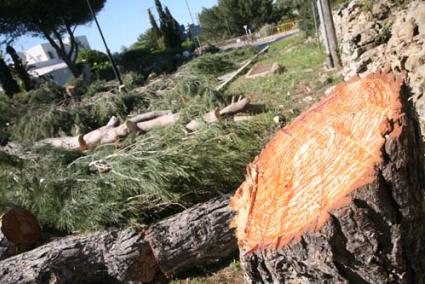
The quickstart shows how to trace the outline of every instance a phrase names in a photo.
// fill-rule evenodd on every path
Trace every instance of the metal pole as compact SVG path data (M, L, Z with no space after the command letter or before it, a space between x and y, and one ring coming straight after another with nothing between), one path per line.
M113 58L111 53L109 49L106 41L98 21L96 16L94 12L90 3L90 0L86 0L88 6L93 19L95 22L102 39L103 42L106 49L107 54L110 62L112 66L116 79L119 81L120 85L123 85L123 82L119 71Z
M191 10L187 0L185 0L186 5L192 22L193 27L194 26L195 26L194 18L193 18ZM195 37L198 43L200 49L202 47L201 42L198 35ZM190 27L189 30L190 32Z

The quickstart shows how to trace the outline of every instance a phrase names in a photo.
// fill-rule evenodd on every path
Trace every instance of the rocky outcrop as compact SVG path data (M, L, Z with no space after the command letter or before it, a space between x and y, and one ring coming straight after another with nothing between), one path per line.
M344 66L343 71L346 80L358 74L362 76L381 69L389 68L395 72L407 72L407 84L411 87L412 98L421 122L422 133L425 133L425 100L423 96L425 88L425 1L406 1L402 4L395 0L380 0L376 1L358 0L353 0L345 7L336 12L334 16L337 33L340 44L342 61Z

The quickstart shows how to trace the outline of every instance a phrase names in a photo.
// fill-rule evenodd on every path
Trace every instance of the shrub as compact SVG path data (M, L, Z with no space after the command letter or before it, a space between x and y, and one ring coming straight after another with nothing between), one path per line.
M84 50L79 53L77 60L78 65L86 64L89 67L91 71L95 76L97 80L110 80L114 79L114 74L111 63L109 61L108 56L104 53L99 51L93 50Z
M276 31L276 25L274 24L267 24L263 26L259 31L260 36L263 37L269 36L275 33Z

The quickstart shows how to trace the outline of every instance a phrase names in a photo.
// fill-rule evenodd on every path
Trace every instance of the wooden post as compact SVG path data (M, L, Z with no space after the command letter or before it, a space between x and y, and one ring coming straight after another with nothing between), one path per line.
M331 54L333 63L333 67L339 67L341 66L341 62L338 53L338 46L336 34L332 15L329 3L329 0L319 0L317 1L321 4L319 8L320 9L323 16L323 20L322 25L323 25L326 32L329 45L329 50Z

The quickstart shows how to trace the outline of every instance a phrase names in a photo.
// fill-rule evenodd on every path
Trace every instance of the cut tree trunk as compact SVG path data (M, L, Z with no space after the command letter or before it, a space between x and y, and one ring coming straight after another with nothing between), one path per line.
M82 236L75 236L57 240L35 249L7 259L0 262L0 283L57 283L147 283L153 281L160 271L169 276L180 273L192 268L214 264L237 253L237 243L232 230L229 225L234 213L228 208L229 196L223 196L198 205L152 225L149 229L129 229L121 231L113 230L98 232Z
M243 269L247 283L423 283L425 279L425 250L424 195L423 150L417 122L406 104L405 92L400 77L396 81L392 74L373 74L362 80L358 79L337 86L335 92L312 108L278 133L248 168L248 175L231 202L231 207L238 213L235 222Z
M204 267L208 265L215 264L231 256L237 252L237 245L233 230L229 227L234 213L228 208L229 196L224 196L196 206L172 217L155 224L151 226L147 233L147 239L150 243L160 269L167 276L172 276L196 267Z
M140 283L150 282L154 279L157 270L155 260L149 245L143 238L140 230L130 229L122 231L104 231L82 236L70 237L54 241L31 251L7 259L0 262L0 283L96 283L126 283L133 281Z

